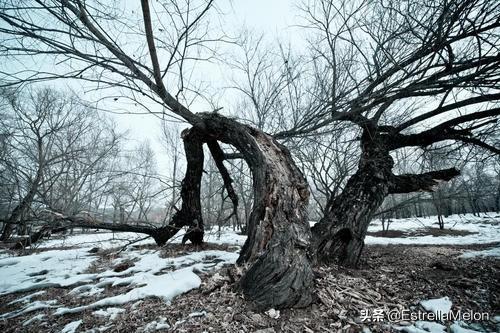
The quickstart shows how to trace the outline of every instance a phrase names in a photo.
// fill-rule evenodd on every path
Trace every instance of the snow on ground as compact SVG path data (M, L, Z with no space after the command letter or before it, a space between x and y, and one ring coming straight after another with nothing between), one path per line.
M39 244L40 247L47 248L72 247L78 246L79 247L98 247L102 249L109 249L124 246L131 242L144 238L147 235L133 233L121 232L116 233L110 232L92 232L88 233L71 235L66 235L62 237L58 236L52 239L46 240ZM135 245L154 244L153 238L149 238L133 244Z
M76 332L77 328L81 325L82 321L83 320L79 320L68 323L61 332L62 333L72 333Z
M421 236L399 237L383 237L367 236L365 240L366 244L376 244L385 245L389 244L422 245L461 245L484 244L500 242L500 217L495 214L482 214L478 217L471 214L455 215L444 218L445 222L445 229L469 231L475 233L467 235L451 235L435 236L429 235ZM435 217L418 218L396 219L390 223L389 230L410 231L424 230L428 228L437 228L437 218ZM471 251L464 253L461 257L466 259L478 256L485 256L500 257L500 246L489 249L478 251ZM367 231L374 232L382 230L382 224L380 220L373 220Z
M25 314L44 309L52 308L56 308L58 302L55 300L49 300L47 301L35 301L26 305L23 307L17 310L0 315L0 320L3 320L20 316Z
M445 326L438 323L425 321L418 321L413 325L403 327L399 326L395 326L394 328L403 332L410 333L449 333L447 332L456 333L482 333L479 331L463 327L457 322L451 324L448 328ZM462 323L462 325L466 325Z
M130 241L123 236L110 233L91 233L50 240L40 246L51 250L24 256L0 258L0 295L33 290L38 291L14 300L9 305L16 305L17 309L0 315L0 319L12 318L41 309L55 308L53 314L60 315L79 312L88 309L96 309L93 315L108 317L110 321L116 319L125 309L114 307L153 296L161 298L167 302L178 295L200 286L201 281L197 273L204 272L219 268L223 265L235 263L238 253L214 250L193 252L183 256L171 258L161 258L159 250L141 249L130 247L116 254L117 258L112 261L107 270L91 274L86 272L99 257L88 251L94 247L108 248L107 240L114 238L113 245L119 248ZM84 298L91 296L99 298L89 304L68 308L54 300L39 301L31 299L44 293L43 289L52 287L74 287L66 293L72 297L82 298L82 303L85 304ZM127 286L126 291L117 295L105 297L103 293L108 286L114 287ZM74 332L82 322L75 321L63 328L63 332ZM132 266L118 273L113 270L115 266L125 262ZM238 235L221 237L220 243L235 237L235 244L239 244ZM35 317L23 323L29 325L44 318ZM164 322L158 321L154 327L166 327ZM69 249L55 249L62 246L76 246ZM84 247L77 248L78 244L84 244ZM128 237L137 237L133 234Z
M434 236L428 235L424 236L402 237L382 237L366 236L366 244L416 244L457 245L482 244L496 242L500 242L500 217L494 214L483 214L479 217L468 214L464 215L454 215L444 218L445 224L445 229L462 230L474 232L474 234L459 236L454 235L446 236ZM396 219L390 223L389 230L411 231L428 228L437 228L437 218L435 217L418 218ZM382 230L382 224L380 220L373 220L369 226L368 231L374 232Z
M384 237L366 236L366 244L384 244L455 245L486 244L487 243L500 242L500 217L495 214L482 214L478 217L471 214L453 215L445 218L445 229L470 231L475 234L459 236L461 235L431 236L433 235L405 237ZM144 234L126 233L97 232L93 233L69 236L63 238L53 239L43 242L40 246L46 248L52 248L78 246L109 248L124 246L132 241L143 238ZM410 231L423 230L427 228L437 228L437 217L427 217L423 218L415 218L395 219L390 222L389 230ZM224 228L219 232L216 228L206 232L205 241L218 244L230 244L242 246L246 239L246 236L238 234L229 228ZM383 230L381 220L375 219L370 224L368 231L374 232ZM183 229L169 242L174 243L180 243L184 233ZM150 238L133 244L135 245L154 244L154 240ZM489 254L485 253L480 255L486 255L499 256L498 252L494 251Z
M404 332L409 333L446 333L447 331L447 327L438 323L426 321L417 321L414 325L410 325L405 327L395 326L395 328Z
M170 328L170 325L166 322L167 320L168 319L164 317L160 317L158 321L153 321L147 324L144 328L144 332L154 332L156 331Z
M82 274L96 258L88 253L88 249L69 249L67 250L53 250L25 256L11 257L0 259L0 295L15 292L26 291L51 287L61 287L70 286L79 283L90 282L95 278L95 274Z
M453 323L455 324L450 325L450 329L451 333L480 333L481 331L465 328L457 322Z
M43 241L37 245L41 248L80 247L89 247L87 248L97 247L104 249L116 248L125 246L133 242L135 246L139 245L154 244L153 238L143 239L145 235L136 233L118 232L91 232L89 233L59 236ZM238 234L230 228L223 228L220 232L215 229L205 231L205 241L217 244L229 244L242 246L246 239L246 236ZM186 231L181 229L168 243L176 244L180 243ZM7 255L6 251L4 254L0 253L0 257Z
M140 251L139 260L133 267L118 273L109 270L97 275L96 281L86 286L101 288L103 292L106 285L117 286L131 286L135 288L123 294L104 298L87 305L71 308L62 307L57 309L54 314L59 315L70 313L75 313L90 309L121 305L149 297L155 296L169 301L176 296L200 286L201 280L195 272L202 272L221 267L223 264L234 263L238 255L234 253L216 250L196 252L184 256L173 258L160 258L157 251ZM136 251L129 251L132 253L136 256Z
M405 326L394 325L393 328L400 331L408 333L445 333L449 332L454 333L480 333L484 331L482 329L478 330L471 329L471 327L462 321L455 321L446 325L442 323L427 321L417 321L411 325ZM431 312L439 316L450 312L453 304L448 297L442 297L444 298L424 300L420 301L420 304L426 311Z
M120 313L124 313L126 310L122 308L108 307L110 308L105 309L101 309L93 312L94 315L101 317L109 317L110 320L115 320L118 316Z
M246 240L247 236L238 234L231 229L227 228L223 228L220 232L216 231L212 231L206 232L205 241L220 244L228 244L242 246Z
M497 248L493 248L484 250L474 251L470 251L465 253L460 256L461 258L465 258L484 257L500 257L500 247L495 247Z
M420 303L424 309L433 313L440 317L450 312L452 305L452 303L447 296L439 299L433 299L422 301Z
M132 301L137 305L145 298L153 296L159 297L167 302L178 295L200 286L201 281L197 273L216 269L227 263L234 263L239 255L235 252L217 251L201 251L174 258L160 258L158 250L142 249L133 246L155 243L152 239L141 240L145 235L130 233L93 232L82 234L69 235L44 241L36 246L47 251L24 256L12 256L11 251L0 252L0 295L33 290L31 294L16 299L9 304L15 305L17 309L5 314L0 314L0 319L6 319L33 312L42 309L51 309L53 314L60 315L94 309L93 315L106 318L111 321L117 319L125 310L120 306ZM481 244L495 242L500 242L500 217L463 215L445 218L446 228L476 232L472 235L400 237L396 238L367 236L366 242L370 244ZM50 287L68 287L68 296L82 298L81 306L68 307L55 300L33 300L44 294L43 290ZM247 236L239 235L227 227L219 231L215 229L206 233L205 241L218 244L231 244L237 247L242 246ZM389 229L406 231L436 227L434 218L397 219L392 222ZM88 251L95 247L102 249L116 249L117 257L106 267L110 269L88 274L88 270L98 259L99 255ZM443 326L439 323L417 322L402 329L408 332L444 332ZM421 305L429 311L447 311L452 303L444 297L443 299L422 301ZM467 252L461 256L467 258L478 256L500 256L500 247L491 249ZM160 317L149 325L146 331L167 328L166 319ZM22 325L32 326L41 321L48 320L42 313L28 318ZM74 321L62 328L63 332L75 332L82 321ZM122 293L113 295L104 292L107 287L127 287ZM121 263L133 263L132 267L116 273L112 268ZM453 332L467 332L465 326L456 323L448 328ZM369 232L382 230L380 221L376 220L369 226ZM180 243L184 232L180 232L171 242ZM140 241L124 249L122 248L139 239ZM90 296L93 301L86 301Z
M43 320L45 317L45 315L43 314L39 314L29 319L24 322L23 321L23 326L27 326L33 323L34 322Z

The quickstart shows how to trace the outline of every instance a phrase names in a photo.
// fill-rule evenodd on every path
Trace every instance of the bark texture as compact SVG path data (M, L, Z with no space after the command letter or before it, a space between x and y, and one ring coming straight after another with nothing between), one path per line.
M333 261L345 266L352 267L357 266L364 244L364 239L371 219L389 192L389 184L392 177L392 169L394 162L382 141L374 141L368 131L364 131L361 141L362 153L357 171L348 181L343 192L339 195L331 198L327 205L325 216L312 228L316 258L320 262L329 262Z
M254 205L248 224L248 236L237 263L247 268L239 284L246 297L254 302L258 308L278 308L307 306L313 301L313 275L309 251L311 239L310 229L307 222L306 209L309 197L308 185L304 177L295 164L288 150L272 137L261 131L233 120L214 113L200 115L203 120L196 128L206 134L207 138L220 141L238 148L253 173Z
M182 138L184 142L184 146L187 163L185 176L182 182L181 191L182 205L180 210L175 213L169 225L156 229L152 235L158 245L162 246L178 232L183 226L189 226L182 241L184 244L188 239L194 244L199 244L203 242L204 230L204 226L201 211L200 193L201 187L201 180L203 172L204 155L203 150L203 139L199 132L192 129L188 129L182 132Z
M406 193L418 191L433 191L440 182L447 181L460 174L458 170L454 168L420 174L393 175L392 170L394 163L389 153L392 147L391 137L382 132L378 132L372 128L365 129L361 138L361 147L362 153L357 171L348 181L343 192L338 196L330 198L323 218L312 228L315 256L316 261L322 263L335 262L348 267L357 267L364 247L364 241L370 221L389 193Z

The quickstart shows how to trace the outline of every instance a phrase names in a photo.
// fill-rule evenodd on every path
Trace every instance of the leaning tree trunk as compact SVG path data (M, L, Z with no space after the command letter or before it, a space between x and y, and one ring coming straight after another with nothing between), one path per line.
M249 166L253 175L254 203L248 226L248 236L237 263L247 268L239 284L245 296L259 308L278 308L309 305L313 299L313 274L309 252L311 236L306 211L309 195L308 185L303 175L295 164L288 150L273 138L261 131L216 114L201 114L203 121L194 128L206 135L209 140L216 140L233 146L238 149Z
M335 262L348 267L356 267L364 246L364 239L371 219L389 192L389 184L392 174L393 160L383 145L376 144L362 136L362 154L357 171L348 181L343 192L338 196L330 198L324 217L312 228L314 243L315 257L318 262Z
M32 183L30 188L26 195L22 198L21 202L14 208L10 216L5 222L4 228L0 237L0 241L5 241L9 239L22 218L29 210L34 198L37 191L43 175L41 166L39 167L35 178Z
M313 247L315 258L318 262L336 262L344 266L351 267L357 267L364 245L364 240L370 223L374 215L388 194L422 191L433 192L440 182L447 181L459 175L459 171L453 168L418 174L393 175L392 170L394 163L389 153L391 149L391 137L382 132L371 131L366 128L361 138L361 148L362 152L357 172L348 181L344 190L339 196L330 198L324 217L312 228L313 240Z

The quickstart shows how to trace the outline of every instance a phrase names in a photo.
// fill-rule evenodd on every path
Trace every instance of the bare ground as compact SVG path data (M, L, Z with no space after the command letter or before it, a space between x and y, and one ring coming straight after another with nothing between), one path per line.
M367 232L367 235L377 237L397 238L412 237L431 236L435 237L444 236L464 236L478 233L465 230L449 229L446 228L444 229L428 227L415 230L409 230L405 231L399 230L383 230L372 232Z
M471 310L477 312L487 312L491 318L500 312L500 259L489 258L459 259L459 255L465 250L484 249L497 244L464 246L408 246L404 245L368 246L360 270L348 270L335 266L317 268L316 289L318 298L315 304L303 309L289 309L280 311L278 319L275 314L254 312L251 304L245 300L229 281L238 273L233 269L225 269L214 274L202 276L204 283L201 288L178 297L169 304L154 298L123 306L127 311L113 321L93 315L91 309L78 314L53 316L54 309L40 310L21 317L0 321L0 332L59 332L64 325L75 320L84 319L78 332L100 327L109 327L105 332L143 332L146 325L163 317L170 327L164 331L187 332L258 332L262 333L281 332L358 332L368 326L372 332L394 332L387 322L367 322L360 319L361 310L390 309L398 308L418 310L419 300L448 296L453 303L453 310ZM74 306L95 301L92 297L83 299L70 297L64 289L52 288L33 299L40 300L55 299L66 306ZM14 310L7 303L30 293L0 296L0 314ZM25 320L41 313L47 316L43 321L26 326L21 326ZM186 251L185 247L177 246L166 250L168 256L180 255ZM124 292L123 287L106 289L106 294L113 295ZM481 322L485 329L496 331L495 324L491 322ZM111 254L103 252L100 263L105 267ZM98 271L100 264L91 269Z

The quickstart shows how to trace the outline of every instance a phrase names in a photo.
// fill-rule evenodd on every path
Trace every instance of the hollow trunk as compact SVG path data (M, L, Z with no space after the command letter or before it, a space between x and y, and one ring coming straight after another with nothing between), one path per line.
M392 175L392 168L394 163L387 150L382 143L368 139L365 132L362 138L362 154L357 171L348 181L343 192L339 195L330 199L324 216L312 229L315 257L318 262L335 262L348 267L356 267L359 261L369 223L389 192L389 185Z

